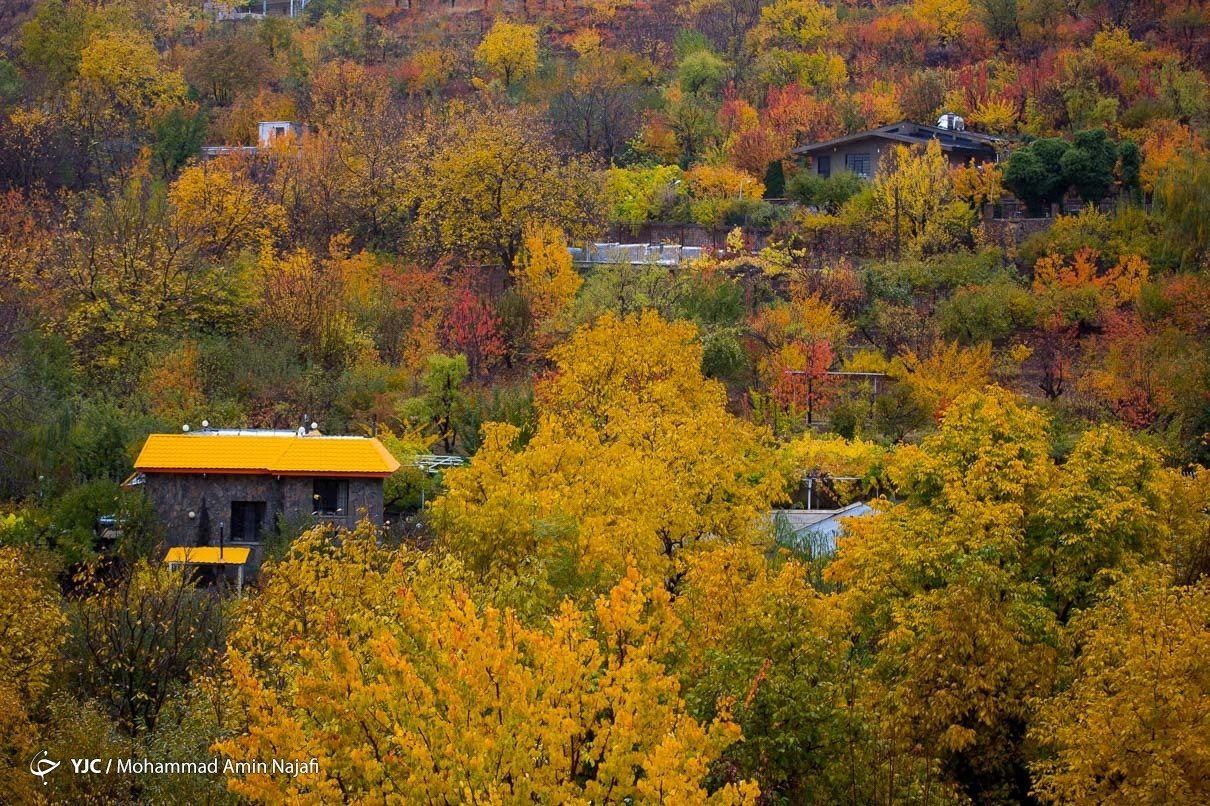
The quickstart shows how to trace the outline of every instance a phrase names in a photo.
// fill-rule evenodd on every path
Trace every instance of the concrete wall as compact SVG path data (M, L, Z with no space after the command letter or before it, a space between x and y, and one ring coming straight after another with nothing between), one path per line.
M247 546L252 549L249 559L248 577L254 576L263 558L260 545L231 541L232 501L264 502L263 532L272 533L280 519L291 525L308 522L326 522L351 529L360 519L367 517L378 526L383 523L383 480L378 478L348 478L348 511L342 516L313 515L313 477L305 477L235 474L182 474L146 473L144 488L164 529L167 547L198 545L199 523L204 501L210 523L210 545L218 546L220 525L225 536L225 544Z

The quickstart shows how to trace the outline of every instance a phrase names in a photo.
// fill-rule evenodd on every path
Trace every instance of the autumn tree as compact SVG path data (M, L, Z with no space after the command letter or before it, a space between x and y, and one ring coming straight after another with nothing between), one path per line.
M654 105L658 97L649 86L657 68L650 61L630 52L606 48L597 43L581 44L578 60L570 67L562 88L551 96L548 114L554 136L581 153L596 154L608 162L620 155L639 130L645 109Z
M272 653L261 648L264 624L250 620L233 635L227 663L241 726L219 749L237 761L284 754L320 758L320 774L291 778L252 773L229 780L233 790L251 799L322 803L334 797L380 797L401 802L478 799L501 802L516 799L583 803L615 796L640 800L670 798L723 803L751 802L759 791L749 782L730 783L709 795L702 785L712 762L740 733L726 715L702 724L688 716L678 681L667 667L679 623L665 591L631 571L587 609L568 603L538 626L525 626L513 611L475 603L454 565L411 552L391 553L379 547L373 529L364 525L336 540L322 528L304 535L283 562L268 569L263 591L245 606L250 617L263 612L292 630L279 632Z
M754 68L762 83L773 88L796 84L804 88L811 88L826 94L843 87L849 81L844 59L826 48L836 23L835 11L817 0L780 0L765 6L761 11L760 19L747 35L748 48L756 57Z
M995 388L962 396L942 415L939 433L925 438L919 447L900 448L889 464L889 474L901 500L875 517L853 520L828 577L849 587L845 595L861 628L878 647L871 667L881 698L943 764L948 776L972 797L1019 798L1028 786L1026 730L1034 718L1033 704L1054 685L1063 626L1106 596L1107 569L1128 569L1163 557L1162 514L1167 475L1155 455L1117 428L1094 429L1079 438L1066 464L1060 467L1050 460L1046 416L1020 406L1008 393Z
M971 0L914 0L912 7L912 15L934 31L944 43L957 38L964 24L971 14Z
M197 47L185 68L185 76L198 91L203 100L222 106L230 104L238 94L254 93L274 75L274 65L270 55L256 38L244 35L221 35L209 37Z
M45 692L64 636L62 629L67 624L59 598L43 568L39 568L34 553L3 545L0 549L0 566L12 583L0 598L0 678L0 686L8 689L26 704L30 704Z
M174 689L215 662L223 637L219 602L212 594L196 588L182 572L151 566L144 559L120 578L109 583L97 580L75 606L78 625L71 650L82 689L102 700L128 734L154 731L161 709Z
M484 426L484 443L468 468L447 473L448 493L434 504L434 519L446 543L477 569L506 569L537 560L550 568L566 566L575 577L588 578L600 572L613 579L632 561L644 572L674 581L681 569L680 555L706 539L736 540L752 534L758 514L781 492L782 478L761 460L766 455L765 434L726 413L723 386L701 377L701 350L692 324L669 324L650 312L622 320L609 313L550 352L557 372L537 389L538 426L532 440L519 447L516 428L499 422Z
M284 228L284 213L280 206L271 202L261 185L252 179L249 163L237 155L215 159L185 169L172 184L167 198L173 207L173 225L183 238L195 243L200 251L212 260L221 261L247 249L256 250L261 244L270 243Z
M132 155L143 133L150 129L157 115L184 102L186 84L179 71L163 68L153 42L149 36L141 32L124 31L94 35L81 52L78 74L69 89L69 104L71 115L88 134L105 177L110 174Z
M522 247L525 226L551 225L563 228L574 239L591 233L599 219L599 186L584 159L563 159L552 145L548 130L531 110L495 107L482 111L450 109L428 121L425 130L420 174L408 191L417 210L412 242L417 252L438 255L453 253L461 257L498 264L510 272Z
M1173 165L1162 173L1155 182L1156 198L1168 237L1179 260L1187 267L1205 267L1210 249L1210 217L1206 214L1210 207L1210 197L1206 192L1206 179L1210 172L1210 162L1204 157L1191 156L1175 161Z
M763 198L765 187L761 180L742 171L726 166L699 165L686 172L684 177L690 201L689 206L694 221L712 227L718 227L724 224L724 219L728 210L745 199L754 200Z
M9 546L0 546L0 569L9 583L0 597L0 756L7 766L0 774L0 797L16 801L37 796L26 769L36 749L38 732L32 720L34 710L46 691L65 635L66 618L57 593L44 569L40 569L33 553Z
M262 246L256 265L256 280L261 292L258 301L261 325L266 331L292 334L302 348L306 358L328 368L341 368L372 357L372 344L354 317L354 299L358 291L368 291L369 274L376 272L376 264L347 254L348 238L333 238L327 255L317 255L304 248L280 254L267 246Z
M536 27L512 22L500 17L484 37L475 52L476 61L501 82L506 92L516 82L524 79L534 73L538 65L538 32Z
M709 36L733 59L743 55L745 34L757 23L761 15L763 4L757 0L692 0L685 10L686 15L695 18L698 22L698 28Z
M531 227L526 233L521 264L513 273L521 292L526 298L534 323L534 328L543 344L558 330L584 279L575 271L564 233L553 227Z
M757 366L762 384L775 408L786 417L793 418L805 414L808 427L813 421L815 409L827 402L835 390L827 375L835 360L835 346L845 343L850 328L837 311L815 294L796 294L791 303L764 307L752 320L752 331L763 349ZM760 394L750 392L750 397L760 410L766 409L766 402ZM779 418L766 411L765 415L776 422Z
M413 156L418 147L407 138L414 127L394 101L386 79L353 62L333 61L320 67L311 83L309 122L319 130L293 149L288 140L279 156L284 168L273 177L278 198L295 225L295 232L313 248L324 248L332 237L346 233L355 237L357 244L379 249L403 239L412 201L408 188L417 180Z
M1073 626L1080 651L1074 660L1069 682L1044 703L1031 732L1055 755L1036 761L1034 795L1048 803L1154 803L1197 802L1210 797L1210 771L1203 751L1210 691L1204 671L1206 653L1210 651L1205 624L1210 615L1210 589L1204 579L1187 587L1171 586L1167 567L1148 567L1119 579L1102 603L1081 616Z
M1011 792L1024 761L1021 751L1028 693L1049 686L1055 623L1038 586L1021 573L1026 554L1021 509L1041 492L1053 471L1048 457L1043 416L1018 407L1007 393L998 392L964 396L943 417L940 433L925 440L920 449L901 449L891 470L904 501L875 518L850 521L851 537L841 544L839 558L828 574L852 589L848 597L859 622L874 628L879 650L874 662L888 703L926 744L927 751L945 761L953 776L972 797L981 792ZM910 556L898 553L910 544L917 547Z
M888 374L905 385L912 401L922 411L938 420L949 406L964 393L982 391L989 381L992 367L991 345L986 343L967 349L955 342L935 344L927 354L919 355L908 349L890 366Z
M457 294L449 309L444 328L444 340L451 350L464 356L472 378L478 378L490 372L506 353L507 346L500 331L499 318L488 302L475 293L468 285L464 285Z
M681 674L689 683L687 698L701 716L715 715L720 706L730 702L730 714L744 729L744 741L730 745L722 757L743 776L757 779L765 796L776 795L794 802L830 802L852 796L855 780L842 772L844 754L852 749L844 739L853 724L845 709L843 685L853 680L847 666L849 631L845 613L836 602L812 589L805 566L793 560L774 567L757 547L741 544L715 547L692 557L681 594L675 601L676 611L684 621L687 651Z
M199 320L220 327L240 305L233 283L218 281L224 274L212 258L247 234L247 222L216 220L209 212L199 220L177 217L167 189L140 170L125 183L104 192L76 197L55 231L53 258L39 265L26 281L39 291L39 303L50 315L51 328L65 337L74 350L81 367L113 373L109 377L120 381L140 372L147 358L145 347L156 335L180 334ZM182 188L181 202L187 204L201 201Z
M880 160L874 186L877 211L884 234L892 235L897 250L906 250L909 254L924 255L945 251L968 242L974 221L973 211L966 203L954 197L953 180L948 161L942 152L939 139L931 139L924 148L898 145Z

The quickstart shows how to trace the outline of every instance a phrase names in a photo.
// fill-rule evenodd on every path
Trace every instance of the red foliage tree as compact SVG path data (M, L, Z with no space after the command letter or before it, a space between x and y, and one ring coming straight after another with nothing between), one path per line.
M467 285L458 292L446 321L445 340L448 349L466 356L471 377L485 376L505 354L506 346L500 333L498 318L492 308L475 294Z
M786 345L774 359L773 364L777 371L776 379L771 392L776 403L784 409L806 410L808 425L812 424L815 408L826 403L830 399L833 389L827 373L835 358L832 346L826 339L805 341L796 340Z

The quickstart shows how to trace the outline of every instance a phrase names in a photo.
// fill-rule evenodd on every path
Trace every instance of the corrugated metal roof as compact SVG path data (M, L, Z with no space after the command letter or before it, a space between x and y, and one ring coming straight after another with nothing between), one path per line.
M400 464L377 439L360 437L336 437L308 434L251 432L235 433L202 432L194 434L154 434L149 436L135 463L136 470L146 473L163 472L174 473L222 472L278 475L389 476Z

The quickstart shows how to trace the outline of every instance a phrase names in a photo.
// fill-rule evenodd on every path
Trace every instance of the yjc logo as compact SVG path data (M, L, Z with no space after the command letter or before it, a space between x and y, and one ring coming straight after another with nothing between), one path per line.
M30 764L30 769L31 773L42 778L42 784L47 784L45 776L60 766L60 762L54 761L47 758L49 752L44 750L35 755Z

